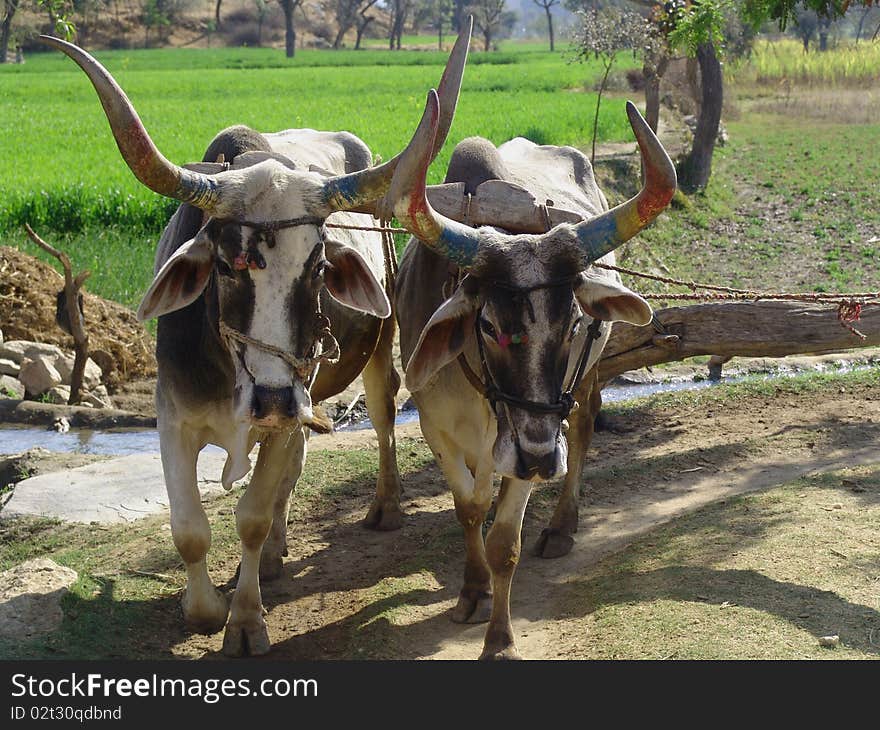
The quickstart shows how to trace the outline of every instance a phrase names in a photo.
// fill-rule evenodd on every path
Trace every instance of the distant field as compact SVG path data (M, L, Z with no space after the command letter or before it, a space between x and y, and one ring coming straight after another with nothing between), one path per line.
M741 85L755 84L762 85L772 84L804 87L827 86L876 86L880 64L880 44L868 42L856 44L842 44L825 52L815 50L805 53L802 44L795 40L772 41L758 41L750 56L729 66L726 73L728 80Z
M427 90L438 83L447 54L435 52L341 51L301 51L292 62L274 49L174 49L104 52L96 54L126 90L160 149L176 163L199 160L209 140L223 127L240 122L268 132L293 127L349 130L366 141L375 154L387 160L407 141L420 115ZM18 227L25 219L41 228L61 232L78 232L95 225L117 225L153 235L165 221L170 205L140 186L121 162L99 104L85 76L60 52L30 55L25 66L0 68L0 130L15 130L13 137L4 132L0 182L0 231ZM481 134L499 143L520 134L540 143L579 144L590 138L595 95L571 92L591 86L599 71L595 64L569 64L559 53L524 51L471 55L456 119L449 141L431 171L431 182L440 181L454 143L467 136ZM599 121L599 139L612 141L630 138L622 101L607 101Z

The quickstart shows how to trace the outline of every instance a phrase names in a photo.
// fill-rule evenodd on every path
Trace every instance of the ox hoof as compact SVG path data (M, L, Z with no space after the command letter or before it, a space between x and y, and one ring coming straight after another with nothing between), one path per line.
M197 601L191 598L189 590L184 592L181 603L185 621L188 628L196 633L208 635L214 634L221 630L226 623L229 607L227 600L223 594L215 590Z
M499 661L522 660L521 656L514 645L510 645L502 648L485 647L479 658L482 661Z
M228 622L224 636L222 650L224 655L232 657L255 656L267 654L271 647L267 626L261 614L257 618L244 622Z
M401 528L403 524L403 518L399 503L374 499L374 500L363 522L365 528L381 531L393 531Z
M542 558L549 559L561 557L569 553L573 547L574 541L572 537L554 528L544 528L533 549L533 554Z
M461 591L457 604L452 611L451 620L456 623L468 623L472 624L488 622L491 614L493 601L492 594L485 591Z

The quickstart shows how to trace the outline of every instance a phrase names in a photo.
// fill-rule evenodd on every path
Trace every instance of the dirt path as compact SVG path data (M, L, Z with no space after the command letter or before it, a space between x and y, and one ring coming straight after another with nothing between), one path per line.
M524 527L524 553L514 584L512 610L520 650L528 659L578 657L585 611L572 611L567 583L584 575L600 560L660 524L707 503L739 493L785 484L802 475L878 461L876 444L880 435L880 386L866 385L745 399L731 398L719 404L626 412L615 417L615 432L598 433L589 457L579 532L571 555L549 562L525 554L545 523L556 496L555 485L535 490ZM362 529L358 523L366 507L371 485L358 482L340 489L331 509L320 516L297 513L290 526L290 555L281 579L264 587L274 658L474 658L479 654L485 626L458 626L447 617L457 595L463 562L461 541L449 494L437 469L431 464L405 480L406 527L396 533L378 534ZM191 636L171 648L176 656L218 656L220 634L211 637ZM312 450L346 449L371 443L372 432L356 432L313 440ZM418 427L406 426L400 433L400 449L411 449ZM234 562L211 566L214 574L233 574Z

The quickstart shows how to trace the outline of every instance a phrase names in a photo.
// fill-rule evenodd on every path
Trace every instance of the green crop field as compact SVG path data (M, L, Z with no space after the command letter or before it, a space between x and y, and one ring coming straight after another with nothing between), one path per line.
M438 84L448 54L434 51L300 51L292 61L274 49L219 48L110 51L96 53L130 96L155 142L168 158L180 164L200 159L211 138L225 126L244 123L264 132L303 127L328 130L348 130L363 139L378 158L387 159L405 146L421 115L427 90ZM133 307L151 277L154 245L175 204L148 191L136 181L119 156L96 95L84 74L62 53L51 51L29 56L24 66L0 66L0 243L28 247L20 230L25 221L71 254L75 266L101 272L88 282L91 291ZM598 64L569 63L566 54L512 46L508 51L470 54L456 119L448 139L429 175L430 183L441 181L454 144L467 136L482 135L497 143L522 135L538 143L585 145L591 139L595 94L589 92L601 72ZM621 98L603 102L598 128L599 140L616 141L632 139ZM635 63L626 57L620 67ZM108 252L115 256L108 266Z
M404 146L419 119L427 90L438 83L446 57L443 53L337 52L303 52L291 63L278 52L261 49L176 50L110 52L98 54L128 93L158 145L169 158L180 163L197 160L214 134L226 126L242 122L265 132L295 127L350 131L366 141L376 155L386 159ZM123 225L153 232L165 218L169 206L138 185L119 158L99 104L85 76L59 52L32 57L24 67L0 69L0 128L15 131L3 141L10 146L2 159L3 173L0 177L0 231L30 221L33 225L58 231L80 231L92 224ZM520 134L540 143L575 144L590 139L594 95L574 92L596 77L597 67L568 63L558 54L530 52L474 55L467 72L458 114L449 142L431 172L431 182L439 181L455 141L478 133L499 143ZM608 140L626 140L629 132L621 101L608 101L599 122L599 137Z

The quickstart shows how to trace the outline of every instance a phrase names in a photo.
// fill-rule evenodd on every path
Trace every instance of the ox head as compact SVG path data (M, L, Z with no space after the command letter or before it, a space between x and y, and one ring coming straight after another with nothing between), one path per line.
M205 223L196 236L179 247L156 274L137 312L141 320L164 315L191 304L209 287L218 293L206 300L211 316L215 317L236 368L235 407L237 418L260 428L292 428L300 424L316 426L309 391L321 361L332 361L339 351L326 318L320 313L319 296L324 287L343 306L384 319L392 311L382 283L377 279L376 264L371 267L355 249L327 238L325 219L336 211L369 211L390 186L399 155L381 166L334 177L321 171L296 169L284 156L266 152L248 152L238 156L230 169L211 172L211 165L178 166L167 160L153 143L128 98L106 69L78 46L43 35L41 40L70 56L89 77L101 101L120 152L135 176L151 190L203 210ZM431 158L441 148L454 114L470 39L470 23L464 23L439 86L446 110Z
M562 424L572 404L571 396L579 378L599 357L601 346L590 347L590 341L608 333L598 330L598 321L624 321L644 326L653 316L647 302L610 277L602 275L590 265L625 242L655 218L671 199L676 185L675 170L661 144L632 104L626 109L641 150L645 180L643 189L631 200L595 218L576 224L562 224L542 235L510 235L488 227L473 229L434 212L426 197L425 177L440 109L436 94L430 94L425 115L411 144L404 153L383 205L392 208L398 219L418 240L468 273L461 285L428 321L406 368L407 387L415 392L476 339L482 373L482 387L499 423L493 453L497 472L520 479L544 480L565 474L567 450Z

